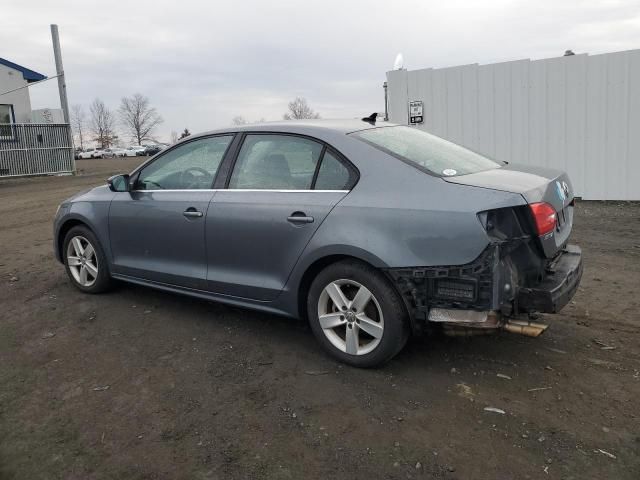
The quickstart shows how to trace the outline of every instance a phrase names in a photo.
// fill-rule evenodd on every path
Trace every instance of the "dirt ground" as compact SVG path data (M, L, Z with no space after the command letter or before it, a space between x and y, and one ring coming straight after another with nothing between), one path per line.
M52 218L58 204L73 193L103 183L108 174L129 171L140 159L78 161L80 176L19 179L0 183L0 479L183 479L300 478L575 479L639 479L640 471L640 204L579 202L572 241L583 247L585 268L582 284L571 305L550 321L548 332L536 339L510 334L469 338L434 337L414 339L396 359L379 370L359 370L338 364L320 350L306 324L125 284L106 295L84 295L72 287L52 253ZM485 411L485 406L501 409L504 414Z

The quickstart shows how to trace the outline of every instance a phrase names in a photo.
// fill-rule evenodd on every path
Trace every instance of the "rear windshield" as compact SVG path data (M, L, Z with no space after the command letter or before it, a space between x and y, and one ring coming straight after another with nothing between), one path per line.
M441 138L417 129L403 126L392 126L363 130L351 134L376 148L428 172L438 176L448 176L463 175L491 169L500 168L499 164L479 154Z

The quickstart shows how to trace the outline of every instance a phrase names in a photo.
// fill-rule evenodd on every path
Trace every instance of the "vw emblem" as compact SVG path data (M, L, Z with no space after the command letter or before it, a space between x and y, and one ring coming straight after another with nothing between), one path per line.
M561 181L556 181L556 187L557 193L562 202L568 198L569 194L569 189L568 185L565 181L559 182Z

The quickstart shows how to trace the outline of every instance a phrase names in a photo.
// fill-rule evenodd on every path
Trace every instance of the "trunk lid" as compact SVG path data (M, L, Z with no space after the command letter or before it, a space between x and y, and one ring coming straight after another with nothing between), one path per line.
M447 182L521 194L528 203L545 202L553 206L557 215L556 229L538 239L546 258L553 258L566 244L572 228L573 220L573 189L567 174L558 170L537 167L509 164L497 169L487 170L471 174L442 178Z

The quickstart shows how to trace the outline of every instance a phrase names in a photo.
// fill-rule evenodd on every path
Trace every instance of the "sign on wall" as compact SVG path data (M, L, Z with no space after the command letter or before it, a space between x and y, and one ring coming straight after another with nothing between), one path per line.
M423 123L423 101L409 101L409 124L418 124Z

